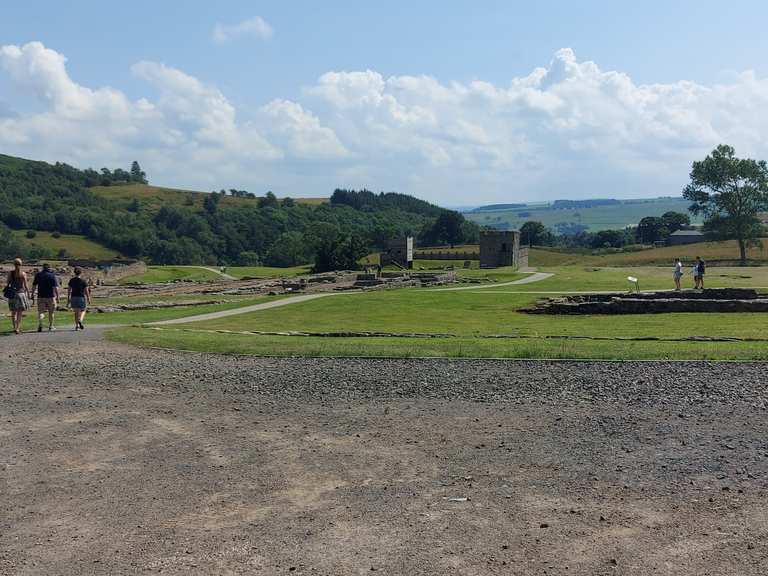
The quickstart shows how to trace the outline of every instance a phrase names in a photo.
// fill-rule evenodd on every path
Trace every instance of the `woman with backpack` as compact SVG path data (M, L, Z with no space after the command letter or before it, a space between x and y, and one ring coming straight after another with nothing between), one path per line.
M5 289L3 291L3 296L8 300L8 304L12 319L13 330L15 334L20 334L23 314L29 307L29 291L28 280L25 272L21 269L22 261L18 258L14 260L14 269L9 272Z

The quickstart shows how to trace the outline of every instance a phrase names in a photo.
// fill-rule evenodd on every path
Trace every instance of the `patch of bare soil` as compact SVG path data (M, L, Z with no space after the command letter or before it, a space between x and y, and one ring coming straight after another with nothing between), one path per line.
M597 574L756 575L768 572L768 514L765 507L768 447L765 364L570 363L466 361L278 360L146 351L94 341L15 345L10 337L0 341L0 568L2 574L416 574Z

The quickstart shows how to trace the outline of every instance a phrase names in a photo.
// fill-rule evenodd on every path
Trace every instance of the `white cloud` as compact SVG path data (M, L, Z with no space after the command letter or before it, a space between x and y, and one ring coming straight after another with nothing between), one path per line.
M269 40L273 35L273 30L269 23L259 16L242 21L236 24L228 25L217 23L214 27L212 34L212 39L217 43L225 43L240 37L251 35L263 40Z
M0 148L3 152L85 166L124 166L136 157L156 182L204 189L235 186L259 191L269 188L295 195L326 194L335 186L359 186L412 193L446 204L562 197L634 196L678 193L687 178L691 161L702 157L721 141L734 145L740 155L768 158L768 81L748 72L731 77L726 84L705 85L684 81L662 84L637 85L627 73L603 70L593 62L580 61L570 49L559 50L549 64L501 85L482 81L444 83L428 76L384 76L374 70L325 72L297 101L276 98L245 117L219 88L185 72L157 62L138 62L131 70L156 95L132 100L115 88L82 86L69 76L64 56L34 41L24 46L0 46L0 81L36 105L15 109L5 92L0 117Z
M343 158L349 155L348 151L339 140L333 130L322 125L317 117L297 103L279 99L271 102L261 109L266 124L271 131L273 137L282 139L285 146L295 157L309 159L324 159Z

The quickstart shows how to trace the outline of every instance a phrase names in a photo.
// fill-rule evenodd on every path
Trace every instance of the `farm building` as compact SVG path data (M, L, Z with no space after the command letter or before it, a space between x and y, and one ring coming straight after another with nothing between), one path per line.
M705 238L703 233L697 230L678 230L670 235L667 241L668 246L673 246L703 242Z

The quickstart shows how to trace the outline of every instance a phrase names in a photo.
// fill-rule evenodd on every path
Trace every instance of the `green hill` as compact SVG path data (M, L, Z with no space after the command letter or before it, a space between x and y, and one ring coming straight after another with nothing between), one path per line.
M527 221L539 221L552 230L558 233L558 225L573 225L586 227L587 231L594 232L609 229L622 229L628 226L637 224L644 216L660 216L669 210L688 214L689 203L682 198L662 197L659 198L624 200L560 201L545 205L539 204L520 205L513 208L504 205L486 206L465 213L465 217L479 225L502 229L517 229ZM692 222L698 222L692 215Z
M144 174L120 169L82 170L60 163L52 164L0 155L0 259L19 255L29 257L47 249L72 251L72 256L94 254L105 247L111 253L146 260L154 264L213 264L251 266L295 266L309 263L320 250L329 258L325 266L340 266L342 262L355 262L357 253L382 247L390 238L410 235L451 242L477 239L478 228L459 214L404 194L336 189L330 199L278 199L269 192L262 198L241 190L232 194L206 193L147 185ZM26 230L38 231L38 245L26 241ZM53 232L59 233L69 244L53 246Z

